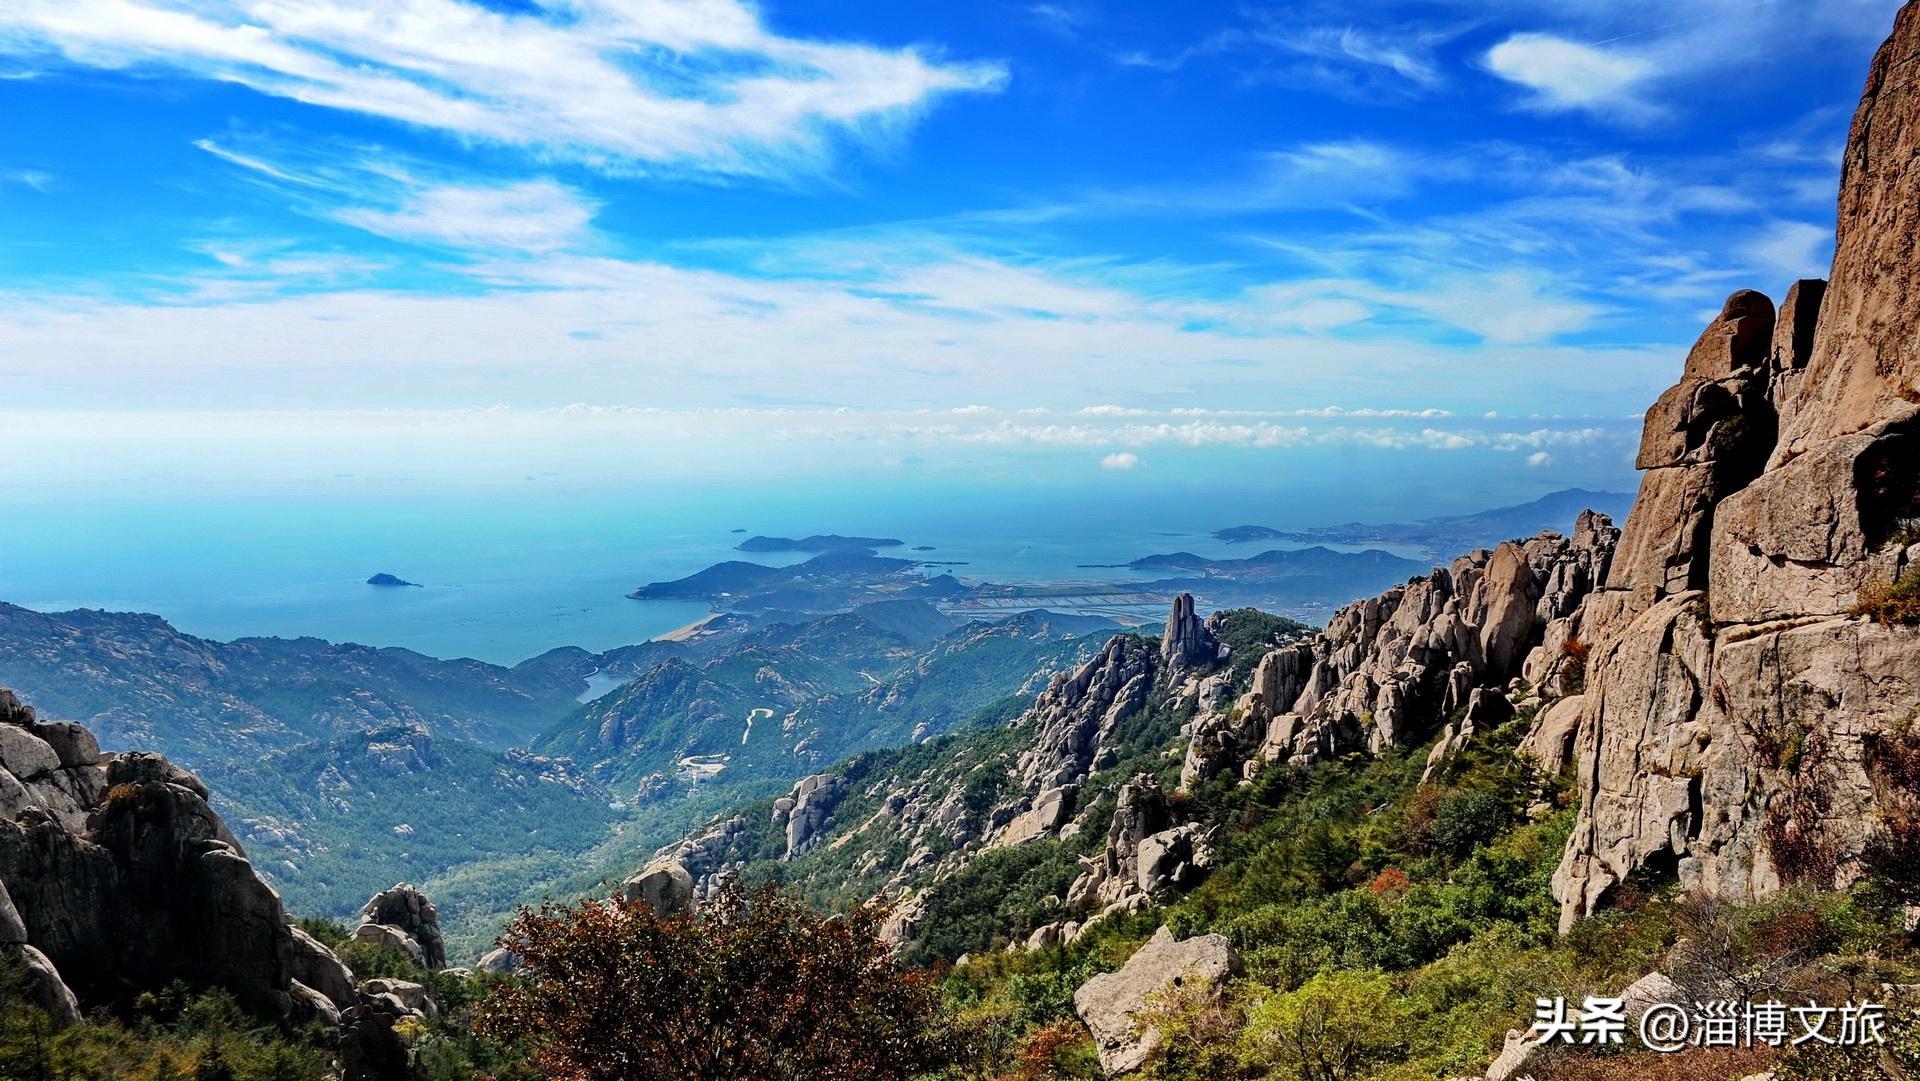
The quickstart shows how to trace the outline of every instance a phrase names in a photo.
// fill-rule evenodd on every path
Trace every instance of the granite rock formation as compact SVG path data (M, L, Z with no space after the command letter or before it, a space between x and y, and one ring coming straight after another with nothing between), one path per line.
M1229 708L1210 709L1195 718L1181 785L1188 788L1230 768L1249 774L1269 760L1304 764L1344 754L1421 743L1469 705L1477 691L1503 692L1526 669L1553 683L1569 681L1564 644L1577 633L1581 602L1608 571L1620 533L1606 516L1589 511L1579 516L1571 537L1552 532L1464 555L1427 575L1337 611L1320 635L1271 649L1256 664L1251 688Z
M1179 669L1197 665L1210 665L1222 658L1221 645L1196 611L1194 597L1189 593L1181 593L1175 598L1160 643L1162 661L1171 669Z
M206 785L156 754L103 754L85 727L41 722L8 691L0 690L0 947L21 956L55 1021L75 1020L78 1004L110 1006L174 980L226 988L252 1010L281 1016L318 1017L355 1004L350 975L332 953L290 927L277 894L255 873L237 842L208 803Z
M1777 310L1756 292L1737 292L1688 356L1680 380L1648 413L1639 459L1645 477L1612 568L1578 617L1588 657L1575 746L1582 810L1554 882L1565 925L1594 910L1629 876L1644 870L1675 873L1685 885L1736 898L1763 895L1791 881L1834 887L1857 877L1888 824L1891 801L1908 798L1892 767L1912 748L1911 723L1920 707L1920 629L1860 607L1861 591L1920 574L1920 251L1920 7L1908 4L1873 63L1843 159L1835 258L1829 282L1796 282Z
M645 904L660 914L682 914L692 911L695 903L695 883L689 872L676 861L655 861L623 883L620 894L628 901Z
M362 908L363 923L352 932L355 939L393 947L406 953L425 969L438 970L446 967L444 943L436 908L426 895L411 885L402 883L374 895Z
M1162 1040L1158 1029L1142 1020L1152 1008L1173 1006L1168 997L1175 995L1203 1000L1217 996L1228 979L1241 971L1241 960L1226 936L1212 934L1176 941L1170 928L1164 926L1117 971L1094 976L1074 992L1074 1008L1093 1035L1102 1068L1110 1076L1133 1072L1149 1062Z

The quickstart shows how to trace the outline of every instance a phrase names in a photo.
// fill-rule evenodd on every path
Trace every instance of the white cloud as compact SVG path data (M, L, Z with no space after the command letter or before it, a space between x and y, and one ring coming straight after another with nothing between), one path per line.
M1487 68L1498 76L1533 90L1532 105L1547 111L1581 110L1633 120L1646 120L1660 111L1638 96L1643 85L1656 70L1653 64L1642 57L1602 48L1543 33L1515 33L1491 49L1486 56Z
M1103 469L1124 471L1133 469L1140 464L1140 458L1136 454L1129 452L1115 452L1107 455L1101 459L1100 465Z
M573 190L547 179L500 186L454 185L431 186L411 191L400 208L388 211L357 207L336 213L339 221L394 239L486 251L514 251L539 254L575 247L584 237L597 206Z
M1551 465L1554 460L1550 452L1539 451L1528 455L1525 460L1528 467L1543 468Z
M1802 222L1784 220L1771 222L1748 249L1749 256L1763 266L1792 278L1824 277L1828 271L1832 253L1833 233L1831 229Z
M1283 19L1272 19L1267 30L1252 35L1252 40L1300 59L1301 63L1284 67L1276 75L1292 81L1308 82L1335 90L1358 91L1384 89L1428 91L1446 83L1434 48L1454 36L1451 31L1433 32L1402 26L1381 33L1354 26L1316 26L1297 29L1282 25ZM1399 82L1390 84L1377 77L1391 74Z
M744 0L572 0L530 13L511 13L466 0L13 0L0 8L0 55L115 69L160 70L248 86L262 93L529 149L620 171L673 168L720 174L778 176L825 167L837 140L879 138L945 93L996 89L1006 78L1000 65L939 62L914 49L814 42L777 35Z

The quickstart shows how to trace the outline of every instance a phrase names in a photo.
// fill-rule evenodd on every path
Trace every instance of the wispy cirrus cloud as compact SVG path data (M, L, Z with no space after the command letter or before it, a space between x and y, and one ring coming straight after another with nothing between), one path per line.
M598 205L575 191L548 179L541 179L496 185L458 184L422 186L406 193L400 206L387 210L360 207L341 210L336 216L339 221L391 239L486 251L508 250L540 254L576 247L583 241Z
M0 7L0 55L29 63L153 71L244 85L261 93L512 146L620 172L673 170L730 176L784 176L826 168L837 144L880 138L945 94L996 90L1007 77L1000 64L943 61L913 49L809 41L775 34L742 0L581 0L514 13L469 0L17 0Z

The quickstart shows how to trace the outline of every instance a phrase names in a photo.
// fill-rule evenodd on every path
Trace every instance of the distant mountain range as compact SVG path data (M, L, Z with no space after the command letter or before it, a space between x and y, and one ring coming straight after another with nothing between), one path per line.
M555 649L511 667L307 638L212 641L184 633L156 615L86 610L49 614L0 603L0 679L48 717L85 721L109 749L158 749L213 782L217 803L264 875L303 912L342 915L399 876L432 887L455 931L482 943L505 912L550 890L575 889L636 849L676 836L712 810L755 798L848 755L923 739L964 726L992 705L1034 692L1041 677L1082 660L1117 624L1104 618L1034 611L964 624L921 601L896 598L825 616L717 617L695 634L597 653L574 647ZM611 676L626 683L584 704L598 680Z
M1581 510L1594 509L1623 521L1633 501L1633 494L1571 488L1553 492L1526 503L1462 515L1434 517L1409 523L1359 523L1295 530L1281 530L1259 525L1242 525L1215 531L1214 538L1231 543L1274 541L1309 544L1414 544L1436 559L1494 545L1504 540L1533 535L1543 530L1567 528Z

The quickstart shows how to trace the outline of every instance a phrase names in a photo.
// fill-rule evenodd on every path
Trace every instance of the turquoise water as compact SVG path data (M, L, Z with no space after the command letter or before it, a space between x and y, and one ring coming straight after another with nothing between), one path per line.
M155 612L189 633L222 640L251 635L308 635L510 664L563 644L601 650L653 637L705 615L698 603L631 601L623 595L642 583L679 577L729 557L772 563L780 557L733 552L744 531L795 536L821 531L893 537L936 549L910 557L965 562L951 573L1003 582L1110 581L1127 577L1126 571L1080 569L1168 551L1245 555L1206 536L1213 529L1252 521L1282 527L1408 515L1408 492L1390 483L1361 499L1336 476L1264 488L1244 483L1154 488L1102 483L1032 487L905 482L810 487L741 485L674 489L477 488L461 491L411 492L346 484L303 489L14 495L0 512L0 599L45 611L85 607ZM370 587L364 580L379 571L423 584L419 590ZM1468 496L1431 513L1491 505Z

